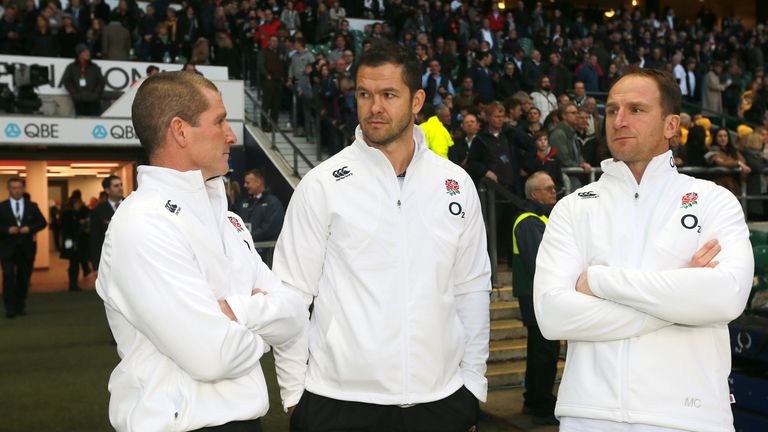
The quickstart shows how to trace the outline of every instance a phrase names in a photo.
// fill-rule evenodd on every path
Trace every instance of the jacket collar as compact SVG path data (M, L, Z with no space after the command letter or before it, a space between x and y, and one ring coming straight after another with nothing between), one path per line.
M385 163L390 172L394 172L393 167L382 151L370 146L365 142L361 128L358 124L355 131L355 142L351 145L371 160L379 164ZM428 150L425 135L421 127L414 124L413 131L413 139L415 143L415 149L414 154L407 168L411 169L424 153Z
M652 180L659 177L666 176L677 173L677 168L674 162L674 158L671 150L667 151L654 157L647 166L642 176L641 182ZM637 185L634 176L625 162L612 159L602 160L601 167L605 174L624 180L629 180Z

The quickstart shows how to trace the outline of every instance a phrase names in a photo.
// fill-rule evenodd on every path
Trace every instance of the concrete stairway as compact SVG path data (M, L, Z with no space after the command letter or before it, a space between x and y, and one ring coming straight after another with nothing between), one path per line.
M520 312L518 303L512 293L511 282L511 272L500 272L499 277L503 284L502 288L494 288L491 298L490 313L491 320L490 351L486 376L489 382L489 388L494 388L523 385L525 376L526 350L526 341L527 331L520 318ZM558 380L562 375L564 361L560 360L558 367Z
M323 150L318 159L317 148L316 144L310 143L305 136L296 136L293 131L290 117L290 113L286 111L280 111L278 119L278 124L285 135L278 133L274 134L274 143L277 151L273 150L267 145L264 150L273 153L284 161L287 168L292 170L295 151L286 138L287 137L314 166L328 158L328 154ZM272 143L273 135L271 132L265 132L260 128L261 122L256 120L260 118L259 106L253 104L251 97L245 97L245 111L251 121L250 126L262 133L268 143ZM301 157L297 157L297 162L298 178L302 178L312 167L307 164ZM244 90L251 96L258 99L259 95L256 91L249 89ZM292 176L293 172L283 172L288 177Z

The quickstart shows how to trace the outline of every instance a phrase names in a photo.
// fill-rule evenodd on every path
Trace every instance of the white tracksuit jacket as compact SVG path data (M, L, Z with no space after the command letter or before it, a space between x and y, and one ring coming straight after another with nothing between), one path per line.
M567 196L554 208L538 254L534 286L534 308L544 337L569 340L565 371L558 395L556 415L652 425L700 432L733 430L727 379L732 365L727 324L743 311L752 282L754 264L747 226L739 203L731 193L711 182L678 174L670 151L652 159L638 185L626 164L610 160L602 161L603 175L598 182L586 186ZM695 252L710 239L718 239L722 247L716 268L686 268ZM577 277L587 269L590 288L597 298L575 292Z
M390 162L382 152L366 145L358 128L355 142L308 173L294 192L276 249L273 269L286 285L300 293L308 306L314 297L314 308L309 330L302 344L274 350L284 407L296 405L304 389L334 399L389 405L404 405L429 402L445 398L464 385L480 400L485 400L488 385L484 376L488 357L490 268L480 204L473 182L463 169L427 150L422 128L414 126L415 153L401 187Z
M181 172L159 167L141 166L138 175L139 188L123 202L110 223L104 242L96 288L103 300L121 360L110 377L110 421L117 431L185 431L232 421L262 417L268 409L267 387L258 361L268 345L288 343L306 328L307 314L299 297L282 287L280 282L262 262L242 221L236 214L227 212L227 201L222 179L217 178L204 182L200 171ZM230 321L221 311L217 299L226 298L239 322ZM251 296L251 289L256 287L269 293Z

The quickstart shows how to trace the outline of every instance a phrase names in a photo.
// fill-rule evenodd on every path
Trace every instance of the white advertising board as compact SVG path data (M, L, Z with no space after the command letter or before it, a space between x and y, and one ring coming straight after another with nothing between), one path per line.
M44 144L66 146L96 145L101 146L132 147L140 145L130 118L123 119L113 118L56 118L40 116L2 116L0 120L0 144ZM237 138L237 144L243 144L243 131L244 127L242 121L231 121L230 124Z
M175 64L122 61L94 60L99 66L106 80L105 90L121 92L129 88L132 83L146 77L146 68L151 65L157 66L161 71L180 71L183 65ZM55 86L45 85L36 88L39 95L67 95L66 91L61 85L61 80L65 69L75 58L59 58L23 56L0 55L0 63L12 64L39 65L51 68ZM228 68L220 66L195 66L209 80L228 80ZM5 75L0 77L0 83L7 83L13 88L12 76Z

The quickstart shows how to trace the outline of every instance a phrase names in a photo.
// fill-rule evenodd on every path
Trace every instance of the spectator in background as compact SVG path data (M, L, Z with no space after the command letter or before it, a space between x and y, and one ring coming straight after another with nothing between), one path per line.
M267 191L264 173L260 170L255 169L245 173L243 186L247 194L238 203L235 207L235 211L242 219L254 242L260 242L277 240L280 233L285 215L284 207L278 198Z
M312 4L305 4L304 9L299 15L299 20L302 34L307 43L314 45L317 41L316 37L317 21L317 17Z
M188 6L178 21L176 35L177 33L177 40L181 45L181 53L187 58L191 58L190 52L191 52L192 45L198 38L201 33L199 22L195 10L194 6Z
M108 60L124 61L129 59L130 53L132 47L131 32L120 22L120 11L115 9L112 13L112 19L104 29L101 36L101 44L103 59Z
M558 107L557 99L554 93L551 92L551 85L549 76L545 75L540 75L537 89L530 94L534 106L539 109L541 118L546 118L550 112L557 109Z
M2 19L0 19L0 53L11 55L21 55L25 54L24 34L24 28L19 17L19 11L17 6L13 4L7 4L3 12Z
M174 61L178 54L177 46L172 42L168 34L168 27L163 21L156 24L154 33L151 39L150 46L150 55L151 61L155 62L170 63Z
M270 38L277 35L277 31L281 24L280 20L275 18L271 9L266 9L264 12L264 22L261 24L256 32L255 37L256 42L259 43L262 50L266 48L270 42Z
M702 113L706 116L720 116L723 114L722 93L731 83L729 80L721 85L720 76L723 71L723 63L719 61L715 61L712 65L711 71L705 76L703 85L702 98Z
M213 48L213 53L214 57L213 64L219 66L227 67L228 75L229 79L241 79L241 59L239 50L235 45L229 33L221 32L216 32L214 40L215 44Z
M0 203L0 250L0 262L2 266L3 280L3 300L6 312L6 318L12 319L18 315L26 315L26 301L36 250L35 234L47 227L47 223L37 204L31 201L25 194L25 180L18 177L12 177L7 180L8 194L8 199Z
M683 161L685 166L704 167L708 165L705 157L708 151L706 144L706 133L705 128L699 125L694 125L689 130L685 147Z
M503 101L510 97L520 90L520 83L519 74L517 74L517 68L514 62L509 61L504 64L503 74L501 76L495 83L495 94L498 99Z
M522 79L521 84L522 90L529 93L535 91L539 84L539 79L544 73L544 68L542 62L541 53L537 50L533 50L528 58L523 62L522 71Z
M441 73L442 69L438 60L434 59L429 61L429 70L421 77L422 87L425 90L427 103L437 106L443 104L443 98L448 94L456 94L448 74Z
M74 25L73 19L71 15L65 12L62 16L62 27L57 36L59 47L61 51L59 54L62 57L72 58L75 54L75 47L84 40L81 34Z
M155 7L151 3L146 6L146 11L138 22L137 29L139 40L136 51L136 55L139 59L148 60L151 58L151 46L156 27L158 23Z
M91 58L96 59L102 58L101 37L104 27L104 22L100 19L93 19L91 28L86 31L85 40L85 44L89 49L91 53Z
M74 196L69 198L62 210L62 214L61 218L63 243L60 253L60 257L69 261L68 274L68 288L70 292L82 291L78 285L80 269L82 265L83 277L87 277L91 271L89 264L88 247L88 232L89 228L88 221L88 215L89 211L83 202L80 196Z
M495 100L495 94L493 86L493 73L490 67L492 63L492 56L490 52L486 51L477 54L477 58L475 64L468 72L468 76L472 78L473 90L479 94L482 101L488 103Z
M324 2L319 2L317 5L317 23L315 33L315 39L316 43L325 43L327 39L329 34L333 28L330 22L330 18L329 13L326 6Z
M481 126L476 116L471 113L469 113L463 117L461 125L461 133L458 139L454 141L454 145L449 148L448 157L451 161L461 166L467 171L469 171L468 158L469 151L474 143L478 132Z
M90 236L90 246L88 249L88 255L94 271L98 271L103 243L107 229L115 212L123 200L123 185L122 180L117 176L111 175L101 181L103 191L106 195L106 199L100 202L94 207L89 216Z
M280 94L284 77L284 70L283 63L277 51L278 45L278 40L277 36L271 36L268 41L268 45L259 52L258 63L258 68L260 72L260 80L263 95L262 100L262 108L275 126L277 127L280 104ZM261 127L266 131L272 131L270 126L264 119Z
M316 114L315 116L316 107L314 101L314 84L312 80L312 76L314 72L314 68L313 64L307 64L304 69L303 73L298 78L296 84L296 90L299 106L303 113L304 129L304 133L309 143L314 143L316 131Z
M105 3L104 0L92 0L90 8L91 10L93 19L99 19L104 23L109 22L110 18L110 6Z
M91 25L91 17L89 5L82 3L82 0L69 0L68 5L63 11L71 16L75 27L82 35Z
M575 128L579 122L578 109L573 102L560 107L560 115L562 119L551 133L549 137L550 145L557 150L558 159L563 168L578 167L586 173L591 172L591 165L586 162L582 156L581 149L577 144L575 137L576 133ZM580 187L583 183L580 175L568 174L571 181L571 191Z
M545 73L549 78L552 92L557 95L567 94L565 93L573 87L573 76L571 72L567 70L565 66L561 62L561 55L555 51L549 54L549 63L545 69Z
M450 110L444 105L440 105L436 107L430 104L425 104L423 108L424 114L426 121L420 124L425 136L427 147L438 155L444 158L448 158L449 149L454 145L451 135L447 128L450 124ZM447 121L448 125L443 123Z
M587 58L577 71L577 79L583 83L584 87L587 92L600 92L599 81L602 74L598 62L597 56L593 55L589 55Z
M557 200L557 188L553 178L547 172L539 171L532 174L525 183L526 202L521 214L516 218L512 231L514 253L512 262L513 286L513 293L519 302L522 320L527 329L527 348L523 412L533 414L533 423L537 425L560 425L554 414L556 399L553 393L554 382L557 374L557 364L560 351L560 340L546 340L541 332L535 315L533 301L533 286L537 255L551 211ZM546 135L541 136L546 140Z
M586 95L586 88L584 82L580 81L576 81L574 84L573 93L573 97L571 97L571 101L578 107L582 106L586 101L587 96Z
M292 36L300 26L299 14L294 8L294 4L292 0L288 0L285 5L280 15L280 21L284 24L286 29Z
M719 128L715 133L714 142L709 151L705 156L706 161L710 166L714 166L733 169L741 169L740 173L715 174L712 180L732 192L735 196L739 196L741 187L741 177L747 175L751 172L751 168L747 165L744 157L734 144L728 131L724 128Z
M26 46L28 54L34 56L57 57L60 51L57 36L49 29L49 22L43 15L39 15L36 20L36 25L35 30L31 32L27 37Z
M512 151L512 144L508 140L507 134L503 133L506 117L506 110L500 102L492 102L486 109L488 120L487 126L478 135L479 143L471 147L468 156L468 162L472 176L476 182L485 177L508 188L514 193L522 189L519 177L520 162Z
M561 165L557 158L557 150L550 146L548 136L545 131L540 131L535 133L532 137L536 145L526 153L523 167L524 171L532 175L539 171L543 171L549 174L554 181L558 191L562 191L563 187L563 181Z
M347 17L347 12L345 8L341 5L339 0L334 0L331 6L328 10L330 20L330 24L333 28L337 28L340 26L340 22Z
M199 37L195 42L191 49L189 62L196 65L210 65L210 45L209 40L203 37Z
M101 71L100 67L91 61L91 53L87 46L83 44L78 44L75 49L77 57L74 62L69 64L66 68L62 76L61 85L64 86L72 98L75 106L75 112L77 116L99 116L101 113L101 97L106 83Z
M474 80L468 76L463 78L462 82L462 86L459 93L454 99L455 109L459 111L459 112L476 108L482 97L474 90Z

